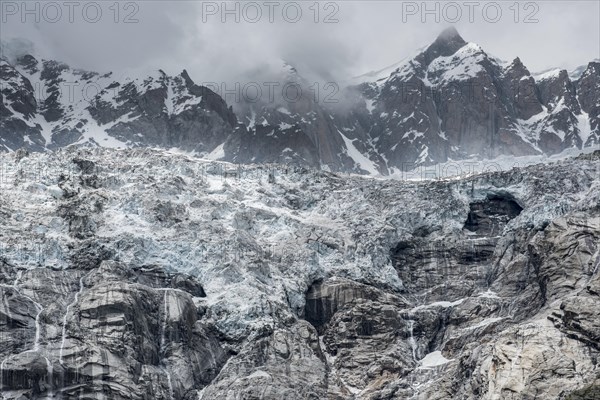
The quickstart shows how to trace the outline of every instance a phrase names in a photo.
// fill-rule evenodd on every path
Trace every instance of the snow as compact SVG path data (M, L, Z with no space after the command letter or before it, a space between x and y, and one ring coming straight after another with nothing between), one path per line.
M437 308L435 307L447 308L456 306L461 304L468 298L464 298L452 302L448 301L439 301L431 303L425 305L421 305L413 308L409 311L414 312L426 309Z
M251 116L246 118L248 121L248 126L247 124L248 129L252 130L255 128L256 124L256 113L253 108L251 111Z
M575 81L581 78L586 71L588 71L588 65L590 64L586 64L579 66L570 71L569 72L569 76L572 81ZM597 59L591 60L594 62L600 62L600 59L596 58Z
M401 60L379 70L369 72L353 78L351 82L358 83L362 83L366 81L372 82L387 78L396 70L407 62L408 57Z
M346 137L342 132L338 130L338 132L342 137L346 146L346 151L348 156L363 170L367 172L372 175L379 175L379 172L375 163L362 154L358 149L354 146L353 141Z
M367 111L368 109L369 114L373 114L372 113L375 109L375 103L376 101L372 99L365 99L366 105Z
M405 132L402 138L403 139L410 139L408 140L412 143L418 138L420 138L424 136L424 134L425 133L414 130L410 130L406 132Z
M402 119L399 124L407 122L410 119L414 119L415 115L414 114L414 110L410 115Z
M579 131L579 135L581 139L583 144L585 145L592 132L591 126L591 122L588 114L581 109L581 113L577 117L578 124L577 125Z
M80 113L81 118L87 119L88 123L84 126L81 139L77 143L83 144L84 143L95 143L101 147L114 148L124 148L128 147L128 144L109 135L104 128L99 125L93 118L87 109L83 109Z
M446 57L439 57L432 61L427 70L427 79L436 84L453 81L461 81L469 79L476 76L483 68L480 63L484 61L487 57L479 45L472 43L467 43L454 54ZM428 78L433 75L435 79Z
M498 299L500 298L497 294L489 289L485 292L479 293L478 296L479 297L485 298Z
M428 354L420 361L421 365L418 369L423 369L432 368L447 364L454 360L445 358L440 351L435 351Z
M539 113L532 116L528 120L517 119L517 124L518 124L515 128L516 133L521 137L524 141L533 145L537 148L536 144L540 138L540 134L545 125L545 122L548 118L550 114L548 110L545 106L542 106L543 110Z
M57 185L52 185L47 187L47 191L55 198L57 199L61 199L63 196L63 190Z
M48 144L52 143L52 125L46 121L42 115L40 114L36 114L32 120L33 123L40 126L41 130L41 134L43 137L45 141L45 145L47 146Z
M550 156L544 155L514 156L501 156L491 159L486 160L476 156L462 160L449 160L448 162L440 163L434 165L420 166L408 171L402 171L395 169L385 178L397 180L421 181L442 179L451 180L473 176L485 173L511 170L512 168L525 167L538 164L545 164L565 160L583 154L588 154L600 148L599 146L594 146L581 149L571 148Z
M540 72L532 75L536 81L540 81L557 78L559 75L561 71L561 69L557 68L553 69L552 69Z
M291 116L291 112L286 108L284 107L280 107L276 109L278 110L277 111L281 113L286 115Z
M164 101L164 102L168 115L173 115L175 106L174 103L174 93L173 88L171 82L168 82L167 87L167 95Z
M506 318L504 317L496 317L492 318L489 318L485 319L474 325L464 328L469 330L474 329L481 328L500 321Z
M107 123L103 125L99 125L105 131L117 125L122 123L126 123L134 121L139 118L139 115L134 117L131 112L123 115L115 120ZM144 135L140 133L136 134L139 136L143 136Z
M271 375L270 374L266 372L261 370L258 370L254 372L246 377L246 379L265 378L270 379L271 377Z
M216 147L212 152L208 154L205 158L209 160L219 160L224 158L225 157L225 153L224 148L225 143L222 143L222 144Z
M201 104L202 100L202 96L192 96L183 101L176 105L174 111L172 112L176 115L193 107L193 106Z
M429 155L429 150L428 146L423 146L423 147L416 161L414 162L417 164L422 164L430 160Z

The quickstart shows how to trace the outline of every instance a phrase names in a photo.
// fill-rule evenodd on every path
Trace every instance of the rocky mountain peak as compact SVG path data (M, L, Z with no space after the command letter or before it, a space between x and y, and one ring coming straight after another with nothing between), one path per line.
M567 70L563 69L561 69L558 75L559 80L562 81L570 81L570 78Z
M38 61L33 55L28 54L18 58L16 62L17 65L22 67L28 72L33 74L34 73L38 71L38 66L39 62Z
M454 27L450 27L443 30L433 43L426 49L424 53L427 64L437 57L442 56L446 57L454 54L461 48L467 44L467 43L460 35Z
M180 75L183 79L188 87L193 86L194 84L194 83L186 69L184 69L181 73Z
M459 33L456 29L456 28L452 26L443 30L438 36L436 40L436 42L443 41L447 42L451 42L462 43L463 45L466 43Z
M508 72L512 73L513 76L517 76L521 77L526 76L530 76L530 73L519 57L518 57L513 60L513 61L507 68Z
M600 75L600 61L591 61L588 65L582 76L594 75L596 76Z

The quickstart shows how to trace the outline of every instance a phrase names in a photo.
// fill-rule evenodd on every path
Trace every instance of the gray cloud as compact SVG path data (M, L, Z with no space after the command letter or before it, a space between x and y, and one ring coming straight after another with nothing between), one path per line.
M39 56L62 60L76 67L104 72L109 70L134 70L134 71L161 68L172 74L186 68L197 82L246 80L254 74L260 79L281 63L278 60L287 60L297 67L302 74L321 79L346 79L366 72L379 69L413 54L417 49L431 42L455 15L452 9L445 8L447 14L444 21L444 3L439 3L440 18L436 23L434 14L424 14L419 10L413 16L402 13L423 2L400 2L400 1L345 1L335 2L339 9L335 15L337 23L323 23L325 16L336 9L326 2L320 2L319 23L314 23L314 10L309 9L313 2L300 2L304 16L296 23L287 22L281 14L284 3L275 10L275 23L268 22L267 7L262 7L263 17L257 23L249 23L242 18L238 24L230 14L224 24L218 15L207 16L203 22L203 8L207 3L193 1L134 1L126 10L124 2L118 16L119 23L114 23L115 12L109 8L114 2L98 2L102 9L102 18L94 24L83 19L81 9L87 2L82 2L79 11L76 9L73 24L69 22L63 8L63 16L55 23L44 21L44 14L38 24L30 14L24 24L19 14L9 16L6 4L12 2L2 1L3 18L0 35L4 40L21 36L34 42ZM536 10L536 8L525 9L524 2L518 16L519 22L516 23L512 2L500 2L503 17L496 24L489 21L494 15L490 2L482 2L475 10L472 22L469 21L468 9L461 5L462 16L454 24L465 39L479 44L487 51L507 61L519 56L533 72L555 66L570 69L600 57L600 5L597 1L544 1L534 3L538 10L533 17L539 21L535 23L524 23L525 16ZM129 13L136 11L134 17L138 23L122 23ZM436 2L427 3L427 8L432 10ZM32 9L36 2L27 2ZM483 8L487 7L488 15L483 14ZM50 9L47 16L54 17Z

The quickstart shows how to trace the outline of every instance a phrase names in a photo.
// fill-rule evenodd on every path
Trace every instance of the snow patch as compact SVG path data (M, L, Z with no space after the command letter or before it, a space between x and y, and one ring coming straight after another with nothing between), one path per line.
M589 114L581 110L581 114L577 115L579 135L582 141L583 145L585 145L588 139L592 133L591 124Z
M256 371L246 377L248 379L262 378L266 378L270 379L271 377L271 375L265 371L259 370L257 371Z
M430 80L434 83L439 83L455 81L461 81L469 79L476 76L480 72L484 70L480 63L484 61L487 57L479 45L472 43L468 43L451 56L443 57L439 57L432 61L427 70L427 79L431 76L436 76L435 80Z
M368 158L364 155L354 146L353 141L348 138L339 130L337 131L342 137L345 143L347 151L347 155L363 170L373 175L379 175L379 173L375 163Z
M372 113L375 109L375 100L369 99L365 99L366 105L367 111L368 109L369 114L373 114Z
M425 369L432 368L447 364L454 360L445 358L440 351L435 351L428 354L420 361L421 365L418 369Z
M427 309L437 307L447 308L459 305L463 303L467 298L463 298L453 302L445 301L440 301L419 306L415 307L411 310L412 312L424 309Z
M225 156L224 147L225 143L222 143L222 144L218 146L210 153L206 156L206 159L211 160L220 160L224 158Z
M553 69L545 71L540 72L542 73L533 74L534 79L539 82L539 81L557 78L562 70L557 68L558 69Z
M280 107L276 110L279 112L286 115L290 116L292 115L290 111L286 108L284 107Z

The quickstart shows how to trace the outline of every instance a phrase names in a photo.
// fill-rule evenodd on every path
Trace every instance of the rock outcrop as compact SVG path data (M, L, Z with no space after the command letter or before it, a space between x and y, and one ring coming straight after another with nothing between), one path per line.
M52 153L4 153L0 200L0 332L1 393L5 399L85 398L104 399L354 399L358 400L427 399L592 399L598 391L600 264L600 154L594 153L554 163L445 180L399 181L346 176L316 170L267 165L244 168L154 150L70 149Z
M177 274L167 274L161 267L151 266L133 269L114 261L104 261L95 269L87 265L63 270L41 268L26 270L3 261L1 290L3 302L1 311L3 336L2 387L3 399L42 398L90 398L135 399L166 398L191 399L202 386L212 381L229 356L210 327L202 323L204 291L195 279Z

